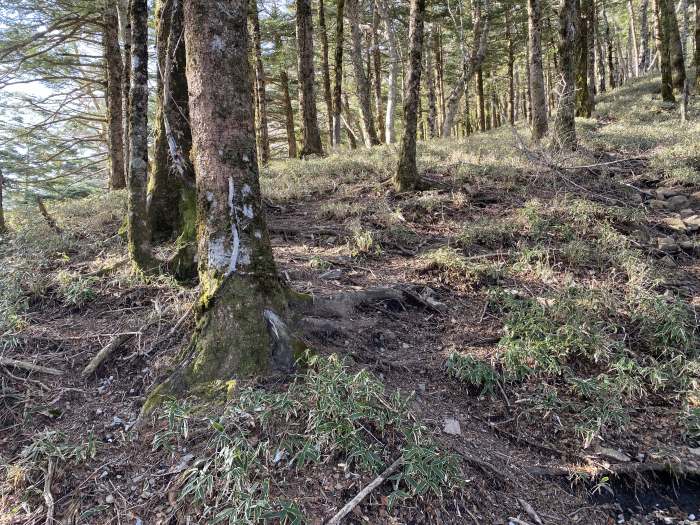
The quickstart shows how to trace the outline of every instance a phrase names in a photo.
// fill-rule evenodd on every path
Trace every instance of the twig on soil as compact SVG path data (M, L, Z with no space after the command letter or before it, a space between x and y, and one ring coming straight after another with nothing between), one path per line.
M325 524L328 525L339 525L344 517L349 513L369 494L377 487L379 486L403 464L404 459L402 455L395 461L368 485L364 488L335 515Z
M523 509L528 515L532 520L534 520L537 525L544 525L541 519L537 513L534 509L529 503L522 499L518 498L518 502Z
M44 483L43 496L47 507L46 516L46 525L53 525L54 521L54 498L51 492L51 488L54 472L55 465L53 460L49 457L47 471Z
M81 373L81 376L85 377L95 372L100 365L116 350L123 344L134 336L133 332L129 333L124 333L116 335L107 345L100 350L86 366Z
M532 525L527 522L514 517L508 517L509 523L512 523L516 525Z
M24 361L17 360L10 358L0 356L0 366L7 366L19 368L31 371L53 375L63 375L63 371L53 368L45 367Z
M616 476L620 476L638 473L663 472L673 474L680 476L700 476L700 468L680 463L670 462L661 463L655 462L651 462L639 463L631 462L625 463L614 464L604 467L582 468L570 468L558 466L552 467L546 467L536 466L527 468L527 472L532 475L539 476L549 476L553 477L562 476L570 477L578 472L583 472L588 474L595 478L602 474L611 474Z

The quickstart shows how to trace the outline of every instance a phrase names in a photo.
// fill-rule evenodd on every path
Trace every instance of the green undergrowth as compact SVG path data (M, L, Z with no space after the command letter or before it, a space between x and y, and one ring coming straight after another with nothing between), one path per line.
M346 363L336 357L308 356L309 368L305 375L298 377L286 390L276 391L247 387L234 394L236 399L225 407L219 415L202 417L198 408L185 402L169 402L159 414L161 429L153 440L153 450L170 451L184 447L197 447L194 436L207 435L206 444L199 446L191 467L182 473L178 500L191 512L214 523L273 523L305 523L303 509L291 502L294 496L285 497L283 489L289 476L303 477L318 469L343 470L347 479L377 474L399 457L403 457L403 465L391 478L391 491L388 496L388 506L392 507L412 500L429 498L437 503L461 487L460 466L455 456L443 453L436 447L427 430L411 417L410 400L386 393L383 384L366 371L352 372Z

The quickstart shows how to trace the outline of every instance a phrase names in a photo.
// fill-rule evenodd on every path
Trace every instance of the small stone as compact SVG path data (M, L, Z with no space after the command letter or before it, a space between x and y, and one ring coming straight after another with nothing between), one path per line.
M689 217L695 214L694 210L693 210L690 208L684 208L679 211L680 217L683 218Z
M675 253L679 251L679 247L674 238L670 236L660 237L657 239L657 243L659 250L670 253Z
M607 447L599 447L597 450L597 454L605 458L620 462L628 462L632 459L625 453L616 449Z
M447 434L452 435L461 435L461 428L459 423L456 419L452 418L445 418L444 421L443 431Z
M674 259L669 255L667 255L659 259L659 264L660 264L669 268L673 268L676 267L676 263Z
M113 504L115 500L114 496L110 494L108 494L105 498L105 503L109 505Z
M325 272L320 275L319 278L326 280L335 280L341 278L343 274L342 270L338 269L333 269Z
M688 198L682 195L678 195L671 197L666 201L669 207L674 210L679 210L685 208L689 202Z
M410 345L406 343L402 343L402 348L405 349L411 348L410 347Z
M419 389L423 394L426 390L426 384L424 383L419 383L418 386Z
M656 199L652 199L648 201L649 206L653 209L664 209L668 207L667 203L665 201Z
M700 456L700 447L693 448L689 447L688 449L690 453L696 456Z
M667 217L660 222L665 226L671 229L682 232L686 230L686 225L682 219L677 217Z
M693 192L690 196L691 199L695 201L700 202L700 191L695 191L697 192Z
M679 246L684 250L690 252L691 252L695 251L696 247L696 246L695 242L689 240L679 241Z
M679 191L677 189L662 187L655 190L657 198L662 199L668 199L675 196L679 195Z
M697 518L696 517L694 514L689 514L688 516L688 520L693 521Z

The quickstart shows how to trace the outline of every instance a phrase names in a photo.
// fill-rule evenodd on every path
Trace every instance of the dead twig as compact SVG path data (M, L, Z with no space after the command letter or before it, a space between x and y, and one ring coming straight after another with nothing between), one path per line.
M55 468L55 464L52 458L48 458L48 464L47 471L44 482L43 496L47 507L46 516L46 525L54 525L54 510L55 506L54 502L54 498L51 492L51 487Z
M63 233L62 229L58 226L54 218L50 215L43 202L42 198L37 196L36 201L40 212L50 228L59 235Z
M349 513L369 494L377 487L379 486L403 464L404 459L402 455L388 467L377 477L369 484L360 491L356 496L340 509L340 511L329 520L325 525L339 525L344 517Z
M543 525L543 522L537 513L534 509L529 503L522 499L518 498L518 502L523 509L528 515L532 520L534 520L537 525Z
M26 370L47 374L52 375L63 375L63 371L53 368L45 367L28 362L0 356L0 366L6 366L20 368Z
M681 463L673 462L645 462L643 463L633 462L621 463L605 466L583 467L568 467L556 466L550 467L534 466L526 469L528 473L535 476L554 477L563 476L570 477L577 473L584 473L594 478L604 474L611 474L616 476L620 476L640 473L648 473L661 472L673 474L679 476L700 476L700 468Z
M101 364L116 350L123 344L135 335L132 331L132 333L124 333L116 335L108 344L99 351L85 367L81 373L82 378L94 373Z

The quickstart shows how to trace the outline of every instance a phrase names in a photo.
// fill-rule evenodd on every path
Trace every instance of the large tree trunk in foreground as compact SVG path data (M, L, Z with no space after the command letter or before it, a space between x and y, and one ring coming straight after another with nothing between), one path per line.
M110 169L108 183L110 190L124 189L126 185L123 126L122 88L122 74L123 62L120 50L118 28L118 16L115 4L107 1L104 8L103 19L104 24L103 37L103 44L106 67L107 79L106 97L108 138Z
M199 385L221 381L230 389L232 380L271 369L290 370L293 362L283 318L287 313L287 302L283 288L278 280L262 206L258 175L249 65L247 59L248 45L246 0L230 0L215 2L207 0L185 0L185 38L187 50L187 76L190 89L190 109L194 147L194 160L197 182L200 294L197 325L191 342L174 374L154 392L144 408L147 413L164 395L181 393Z
M311 4L310 0L296 0L296 31L298 50L298 76L300 84L299 99L302 117L302 147L300 157L311 155L323 155L323 150L318 123L315 93L315 77L313 59L314 55L313 48L313 33Z
M370 147L379 144L373 117L370 84L368 80L364 66L362 55L362 34L359 25L359 17L358 0L346 0L346 10L350 24L351 36L351 55L354 68L355 78L357 93L362 119L363 133L365 140L365 146Z
M558 10L559 28L558 53L559 57L559 74L560 78L558 87L559 95L557 112L555 116L553 140L557 148L573 149L576 144L575 119L575 76L574 72L575 66L575 40L576 0L561 0Z
M332 141L331 139L332 146L336 148L340 146L342 123L342 100L343 62L344 24L344 0L337 0L337 6L336 29L336 45L334 55L334 81L333 94Z
M405 128L400 151L398 164L394 179L395 189L400 192L413 190L418 187L420 179L416 164L416 144L417 112L420 95L420 85L422 61L423 34L425 7L426 0L411 0L409 34L410 48L406 90L404 100L404 118Z
M324 99L326 106L328 122L329 138L329 142L332 146L333 140L333 110L331 86L330 80L329 59L329 50L327 32L325 20L325 9L323 0L319 0L319 5L318 9L319 17L319 27L322 50L322 60L321 64L323 80L324 95Z
M528 9L529 57L529 74L532 122L532 136L534 140L539 140L546 134L548 129L547 114L542 57L542 45L541 41L542 23L542 11L541 0L528 0Z
M130 128L130 174L127 181L128 193L127 227L129 254L132 262L137 270L150 272L158 266L152 255L150 226L148 218L146 195L147 191L148 167L148 7L147 0L131 0L130 5L131 35L131 80L129 106Z
M398 49L398 43L386 0L375 0L375 4L381 19L384 26L389 54L389 70L387 84L387 98L385 124L386 143L389 144L395 143L395 120L397 89L397 84L399 81L399 75L400 59Z
M443 123L442 124L441 136L446 137L450 135L463 93L465 85L484 61L488 39L489 25L488 0L479 0L473 3L474 32L471 55L463 60L462 68L462 72L459 78L447 99Z
M257 3L257 0L253 0L249 6L252 34L255 69L255 102L256 138L258 158L262 165L265 166L269 163L270 157L270 147L268 127L266 88L266 79L264 67L262 59L262 49L261 34Z
M667 10L667 0L654 0L654 9L656 21L656 35L657 49L659 53L661 74L661 93L663 101L670 102L675 102L675 98L673 92L673 87L669 32L667 27L668 21Z

